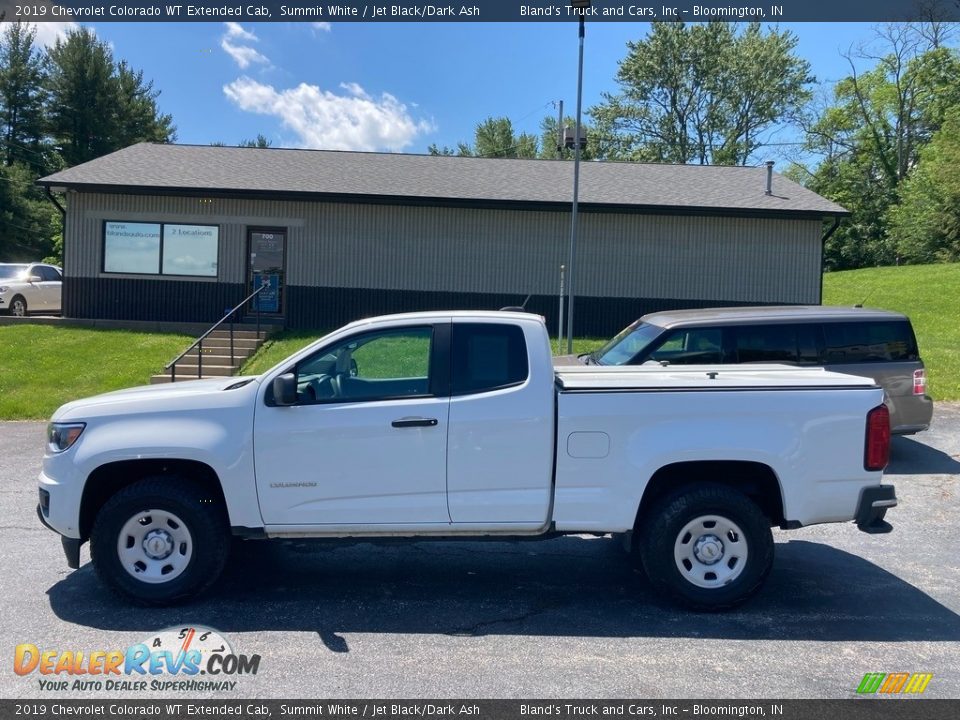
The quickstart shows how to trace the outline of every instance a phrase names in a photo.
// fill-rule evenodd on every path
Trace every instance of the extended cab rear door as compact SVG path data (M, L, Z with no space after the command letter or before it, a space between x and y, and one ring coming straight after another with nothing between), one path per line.
M451 338L451 391L447 452L447 482L449 511L452 523L509 524L519 530L539 527L547 521L551 499L554 449L554 377L549 346L544 326L534 320L511 322L454 317Z

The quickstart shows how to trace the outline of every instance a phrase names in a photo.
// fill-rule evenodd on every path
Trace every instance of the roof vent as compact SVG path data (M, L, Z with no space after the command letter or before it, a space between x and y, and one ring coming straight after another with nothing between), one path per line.
M774 161L769 160L765 162L767 172L766 177L766 186L765 195L772 195L772 184Z

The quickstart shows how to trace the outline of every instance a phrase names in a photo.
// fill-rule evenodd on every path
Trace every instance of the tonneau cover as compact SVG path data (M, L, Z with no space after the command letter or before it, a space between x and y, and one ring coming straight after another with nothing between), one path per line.
M823 388L831 387L864 388L877 387L873 379L827 371L820 367L803 368L772 364L746 365L709 365L661 367L653 366L608 367L588 366L556 368L555 373L560 390L567 391L706 389Z

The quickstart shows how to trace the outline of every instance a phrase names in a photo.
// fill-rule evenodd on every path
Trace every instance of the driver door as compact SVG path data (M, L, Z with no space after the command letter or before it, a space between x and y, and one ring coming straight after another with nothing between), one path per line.
M448 325L391 328L358 334L321 350L296 365L298 400L294 406L271 406L269 400L257 410L254 431L256 483L265 525L314 525L347 526L450 523L446 497L447 429L450 397L440 388L444 381L437 336L448 337Z

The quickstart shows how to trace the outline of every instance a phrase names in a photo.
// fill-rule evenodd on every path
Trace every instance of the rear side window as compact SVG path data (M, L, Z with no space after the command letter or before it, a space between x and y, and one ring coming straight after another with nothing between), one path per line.
M451 370L452 391L453 395L483 392L519 384L528 378L527 352L522 329L518 326L509 325L470 323L452 325Z
M912 329L907 321L885 321L881 322L837 323L824 323L823 328L825 344L824 362L829 363L862 363L918 360L918 353Z
M816 336L816 326L807 324L783 324L781 325L749 325L736 328L736 362L741 363L762 362L817 363L818 359Z

